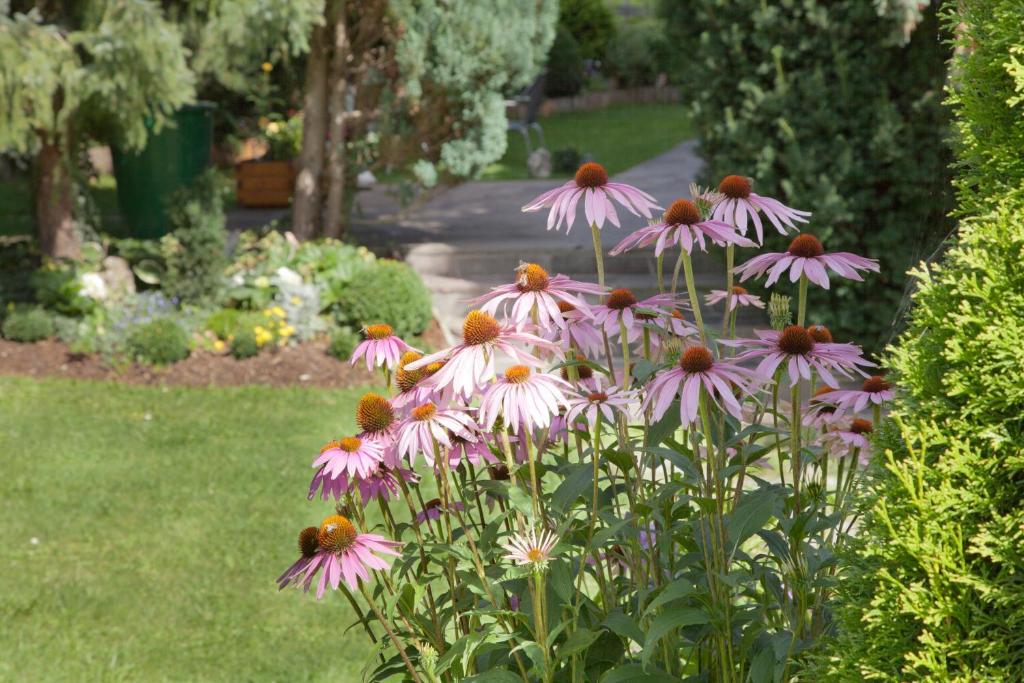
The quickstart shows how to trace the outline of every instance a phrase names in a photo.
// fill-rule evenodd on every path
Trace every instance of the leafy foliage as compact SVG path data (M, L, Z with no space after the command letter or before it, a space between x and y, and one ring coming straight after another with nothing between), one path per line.
M695 4L664 1L661 5L671 43L691 48L673 52L679 60L674 69L698 130L705 167L702 180L712 185L741 169L755 180L754 191L814 213L809 230L822 239L828 251L849 251L880 259L884 275L865 287L844 283L811 299L825 322L840 339L854 337L876 348L889 338L906 282L903 274L911 264L929 255L949 230L945 217L950 208L946 115L940 103L948 50L940 39L935 7L928 8L907 42L902 41L901 25L888 12L880 17L873 2L834 3L815 0L796 3L765 3L758 0L715 0Z
M584 65L578 44L570 32L562 26L559 25L548 56L547 67L544 84L546 95L550 97L560 97L576 95L582 88L585 80Z
M954 105L960 136L957 186L964 218L955 243L939 264L922 264L912 273L917 283L908 327L888 359L905 391L894 410L895 425L880 443L888 451L864 505L866 512L854 553L847 557L839 592L839 637L820 663L822 678L841 680L942 681L1015 680L1024 669L1024 508L1024 394L1019 379L1024 373L1024 276L1018 264L1024 249L1024 164L1020 163L1022 115L1015 61L1024 47L1019 3L1012 0L972 0L948 3L944 13L964 49L956 55L949 101Z
M249 327L242 327L237 329L230 343L231 354L237 359L243 359L256 356L260 351L260 346L257 341L255 331Z
M19 342L36 342L54 335L54 323L52 317L44 310L40 308L30 308L12 311L3 321L2 330L4 338Z
M407 97L397 101L383 98L381 104L391 109L393 121L383 115L380 120L395 127L383 133L395 135L416 147L404 161L424 157L449 176L471 176L502 156L506 147L505 93L523 88L537 75L552 42L558 7L556 0L542 0L525 4L516 0L499 0L487 3L465 2L452 3L441 0L393 0L390 9L403 28L396 50L396 62Z
M570 33L580 48L581 56L586 59L599 60L604 58L606 49L616 35L616 28L612 12L604 0L559 0L558 24Z
M356 347L360 341L360 336L350 328L346 327L338 327L334 331L331 337L327 351L330 356L342 361L348 361Z
M160 283L165 294L186 303L208 303L217 301L224 289L224 271L227 265L224 202L224 189L219 175L212 169L203 175L190 187L178 191L168 200L170 221L173 229L170 234L161 239L161 251L165 267Z
M170 318L160 318L131 329L127 337L127 348L131 355L140 361L161 365L174 363L189 357L189 338L182 326Z
M369 324L384 323L391 325L398 337L409 338L423 332L432 317L430 294L419 277L406 263L385 259L381 259L366 264L340 292L330 310L338 324L357 329Z

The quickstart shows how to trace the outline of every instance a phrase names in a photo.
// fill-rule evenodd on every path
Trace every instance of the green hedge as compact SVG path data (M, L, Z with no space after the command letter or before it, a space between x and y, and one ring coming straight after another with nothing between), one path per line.
M963 218L955 243L938 264L922 264L913 272L917 284L908 325L888 360L901 391L893 410L894 420L877 440L878 469L864 501L865 513L854 551L844 559L838 587L837 638L819 660L819 680L956 681L1019 681L1024 670L1024 377L1024 204L1024 103L1014 99L1024 92L1024 71L1015 67L1024 55L1024 12L1018 0L950 0L944 11L947 24L956 28L961 49L953 63L951 96L960 135L957 185Z
M363 264L340 292L332 309L338 325L350 327L355 330L369 324L384 323L391 325L397 335L405 339L418 335L424 331L432 316L432 306L429 292L416 272L405 263L387 259L379 259Z
M853 252L881 260L881 275L862 284L839 281L831 291L814 290L811 305L815 310L831 312L824 321L843 341L850 338L877 348L887 341L904 289L903 272L933 250L950 229L944 217L950 209L948 131L947 115L941 104L948 46L939 41L939 23L932 7L904 44L898 20L878 14L875 2L720 0L686 3L662 0L670 45L686 47L672 51L678 60L671 73L682 86L706 163L701 181L714 185L728 173L754 177L754 191L815 213L809 229L822 238L828 250ZM787 241L776 237L770 245L782 251Z

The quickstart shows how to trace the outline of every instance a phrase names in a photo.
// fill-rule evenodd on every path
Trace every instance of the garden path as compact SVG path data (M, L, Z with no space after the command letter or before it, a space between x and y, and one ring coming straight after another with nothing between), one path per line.
M563 180L469 181L438 193L426 200L404 210L384 185L359 193L352 228L354 240L377 252L405 259L423 278L432 293L438 319L446 333L458 335L467 308L466 301L499 284L511 282L514 270L522 260L537 263L553 274L561 273L579 280L597 281L590 231L581 224L582 214L570 234L545 230L546 212L523 214L520 206ZM687 141L614 177L647 191L666 207L675 198L688 196L688 185L694 181L702 163L693 141ZM640 296L656 293L655 262L651 249L606 258L606 283L611 287L628 287ZM694 258L697 285L702 291L721 286L722 266L712 257L697 253ZM641 227L644 222L620 210L624 225L622 231L608 225L603 232L606 251L631 230ZM229 226L235 229L274 218L265 212L238 212L229 217ZM711 323L719 313L710 310L706 316Z
M466 300L484 293L491 287L513 281L514 270L522 260L537 263L553 274L561 273L580 280L597 282L591 234L582 223L582 212L570 234L545 230L546 212L523 214L520 206L564 180L536 180L468 182L444 191L418 206L399 212L397 203L383 192L366 192L360 198L361 215L354 220L353 231L357 241L374 249L403 257L423 278L432 293L438 317L446 331L458 335L467 308ZM688 197L688 185L694 181L702 163L695 150L695 142L689 141L615 176L615 180L632 184L652 194L664 206L679 197ZM656 293L655 263L651 249L606 258L606 283L611 287L628 287L639 295ZM697 257L694 261L699 287L719 286L721 268L712 257ZM606 251L631 230L641 227L644 221L622 211L623 230L607 225L603 232Z

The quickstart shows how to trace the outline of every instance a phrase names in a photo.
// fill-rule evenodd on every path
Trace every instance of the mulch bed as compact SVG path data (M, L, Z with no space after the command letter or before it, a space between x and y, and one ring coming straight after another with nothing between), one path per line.
M197 387L250 385L289 386L296 385L323 388L346 388L380 382L380 376L367 372L363 362L354 366L327 355L327 341L311 341L280 349L265 351L252 358L237 360L230 356L196 350L184 361L165 367L157 367L132 363L111 365L98 355L72 354L64 343L52 340L30 343L18 343L0 339L0 375L12 375L117 381L131 384L192 386ZM435 321L423 335L425 345L433 349L443 348L445 344L442 332Z

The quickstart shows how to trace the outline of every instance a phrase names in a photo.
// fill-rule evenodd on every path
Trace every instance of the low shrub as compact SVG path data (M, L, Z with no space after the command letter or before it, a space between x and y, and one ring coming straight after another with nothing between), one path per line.
M175 193L169 201L169 218L174 230L161 239L161 253L164 263L164 271L160 278L161 288L166 295L183 303L207 304L220 300L224 287L224 272L227 265L223 179L214 171L207 171L192 187Z
M361 340L359 335L350 328L346 327L337 327L332 335L326 352L333 357L341 361L348 361L354 350Z
M569 31L560 26L557 32L549 52L544 85L546 95L550 97L564 97L576 95L583 87L585 80L585 72L583 60L578 43Z
M218 339L227 340L233 336L237 330L244 313L237 309L219 309L208 316L204 325L204 329L214 334Z
M261 347L257 339L256 331L249 327L242 327L237 330L230 342L230 350L233 357L237 359L243 359L253 357L259 354Z
M127 349L133 357L144 362L161 365L174 363L189 357L189 339L184 329L176 322L168 318L161 318L138 326L130 330L127 337Z
M31 308L11 312L4 321L2 327L3 336L7 339L18 342L34 342L51 337L54 333L54 325L53 320L47 312L40 308Z
M423 333L432 316L432 307L429 293L419 276L405 263L387 259L382 259L366 264L339 294L332 310L337 324L360 330L365 324L384 323L391 325L398 337L408 338Z
M604 72L618 80L620 87L635 87L653 85L656 81L658 74L666 69L666 53L668 48L663 25L653 18L626 23L621 26L614 39L607 48Z

